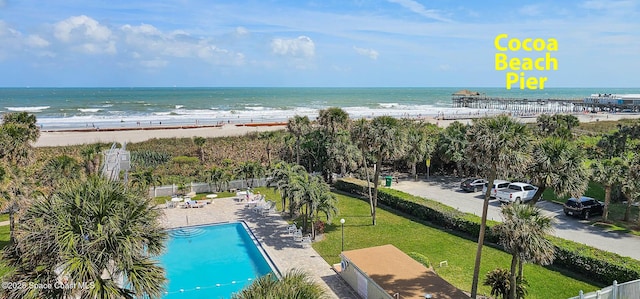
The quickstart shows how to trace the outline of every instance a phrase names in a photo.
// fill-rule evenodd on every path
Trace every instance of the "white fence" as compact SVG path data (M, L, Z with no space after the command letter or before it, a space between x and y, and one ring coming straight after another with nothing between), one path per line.
M598 291L592 292L584 295L581 290L579 296L573 297L569 299L635 299L640 298L640 279L637 280L631 281L619 284L615 280L612 285L604 288Z
M259 187L266 186L267 184L268 178L261 178L259 179L251 179L248 183L244 180L237 180L231 181L224 186L223 190L215 190L215 185L206 183L191 183L185 186L184 185L185 190L180 190L180 186L175 184L171 185L152 187L149 190L149 196L153 197L164 196L171 196L181 191L185 193L193 192L198 193L203 193L219 191L245 190L248 186Z

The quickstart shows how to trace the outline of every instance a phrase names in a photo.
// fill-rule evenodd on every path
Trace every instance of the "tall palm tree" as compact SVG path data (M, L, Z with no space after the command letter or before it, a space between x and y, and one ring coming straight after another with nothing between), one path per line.
M0 126L0 164L4 164L5 176L9 178L9 182L3 188L2 193L5 200L2 203L3 210L8 210L10 223L10 240L14 242L15 214L19 209L21 205L20 201L27 198L31 190L29 183L32 177L24 174L25 166L28 166L33 160L33 151L32 142L36 142L40 135L39 129L36 123L36 119L35 115L24 112L11 112L3 115L2 122Z
M24 166L31 162L32 148L32 142L36 142L40 135L39 129L36 123L36 119L35 115L24 112L11 112L3 115L3 121L0 127L0 140L3 146L0 146L0 159L4 159L12 164Z
M552 138L545 138L533 148L533 163L531 164L529 173L534 183L538 188L530 203L533 205L539 200L546 188L552 188L558 196L563 196L568 194L574 197L580 197L586 189L588 184L590 174L582 152L574 143L566 139Z
M603 185L605 192L605 201L603 211L603 221L608 221L608 213L611 200L611 194L613 186L620 183L626 172L626 166L622 158L614 157L615 158L597 160L591 165L592 173L592 179L597 182Z
M367 162L368 157L370 156L371 150L371 145L369 132L370 130L370 122L363 118L362 118L355 121L352 127L351 132L352 139L361 152L362 166L365 172L366 176L368 196L369 201L370 205L370 209L372 216L375 209L373 199L371 188L371 183L370 174Z
M493 182L499 175L505 177L518 176L526 169L530 159L530 132L524 124L515 121L511 118L505 115L475 120L467 132L469 143L465 150L470 164L476 168L482 175L488 179L489 185L485 194L475 262L474 273L472 284L471 297L476 299L482 251L485 234L490 192Z
M376 162L375 167L373 181L374 186L373 190L372 205L372 224L376 226L376 213L379 179L383 161L399 157L403 154L405 145L403 132L397 119L389 116L380 116L373 119L369 128L369 137L368 139L370 151Z
M215 186L215 190L218 191L222 189L222 183L223 183L226 171L222 168L213 166L215 167L213 167L206 171L207 176L206 177L207 182L209 183L209 187L213 190L211 187L211 185Z
M411 173L416 182L418 178L417 173L417 164L424 159L430 159L436 145L435 141L435 136L437 136L438 127L434 125L422 122L417 122L414 120L403 120L404 127L406 131L406 142L407 148L405 152L405 157L404 157L411 168Z
M275 141L277 143L276 138L280 136L277 132L273 131L264 131L266 132L261 132L258 134L258 138L264 140L265 140L265 149L267 157L267 168L270 169L271 167L271 161L272 145Z
M86 181L79 181L63 185L48 198L41 197L34 199L33 204L25 211L16 234L16 241L4 250L3 260L15 270L5 277L6 281L25 284L36 283L55 285L63 283L69 288L17 288L4 290L6 298L127 298L160 297L166 280L164 271L156 258L164 249L167 234L160 224L160 211L156 209L151 199L124 187L122 183L110 181L93 176Z
M269 298L292 299L304 298L307 299L318 299L327 298L326 291L316 282L312 278L309 274L297 269L293 269L288 271L279 279L274 275L270 273L257 279L251 284L239 292L232 295L232 299L256 299Z
M514 203L502 207L503 222L495 227L500 236L500 243L506 251L512 255L511 268L510 286L517 286L523 278L523 262L530 262L542 265L548 265L552 263L554 258L554 245L545 236L553 231L552 226L553 218L543 215L540 209L534 206ZM516 293L517 287L511 287L509 298L516 299Z
M455 163L458 175L463 173L462 165L465 159L466 149L468 142L466 132L469 126L456 121L455 121L442 131L438 143L438 150L443 161L447 163Z
M329 185L324 182L320 177L310 175L306 172L301 175L293 176L293 194L294 199L299 201L302 205L306 205L305 214L305 218L303 226L303 230L307 231L308 220L317 220L318 211L322 211L326 213L327 219L331 219L333 215L337 213L336 200L333 194L331 194ZM314 239L315 237L315 226L311 224L311 234Z
M308 116L302 116L296 115L289 119L287 124L287 128L289 132L295 136L296 152L296 164L300 164L300 149L301 141L302 137L308 133L311 127L311 123Z

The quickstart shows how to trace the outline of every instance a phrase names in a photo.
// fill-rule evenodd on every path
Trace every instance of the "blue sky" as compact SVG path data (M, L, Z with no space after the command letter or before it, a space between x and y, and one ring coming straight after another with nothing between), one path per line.
M558 39L559 50L550 54L558 60L558 70L551 72L527 72L527 75L548 77L546 87L638 87L640 64L640 17L638 1L625 0L553 1L367 0L279 1L240 0L234 1L187 0L164 1L0 0L0 86L100 87L107 86L392 86L439 87L505 87L505 72L494 69L494 38L501 33L522 39L527 38ZM513 57L542 55L542 53L506 53Z

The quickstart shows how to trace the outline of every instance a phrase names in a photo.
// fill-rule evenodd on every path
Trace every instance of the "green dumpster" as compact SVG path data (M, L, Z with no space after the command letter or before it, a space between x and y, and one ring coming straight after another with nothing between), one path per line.
M387 187L391 187L392 181L392 176L386 176L385 179L385 186Z

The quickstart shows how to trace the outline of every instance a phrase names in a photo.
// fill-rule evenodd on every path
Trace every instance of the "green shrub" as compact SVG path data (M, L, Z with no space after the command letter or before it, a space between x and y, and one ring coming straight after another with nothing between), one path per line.
M555 258L554 265L568 270L572 272L582 274L600 283L607 285L616 280L620 283L640 278L640 262L633 259L560 238L548 236L555 246ZM478 238L481 218L471 214L461 212L444 204L405 193L401 191L389 189L378 189L378 202L404 213L445 228L450 229L471 237ZM347 178L338 180L334 185L336 189L365 197L368 196L366 183L360 180ZM485 237L485 242L497 243L499 238L492 228L497 222L487 220L487 229Z
M428 258L425 256L419 253L415 252L409 252L407 255L414 259L416 261L420 263L426 267L430 269L431 265Z

